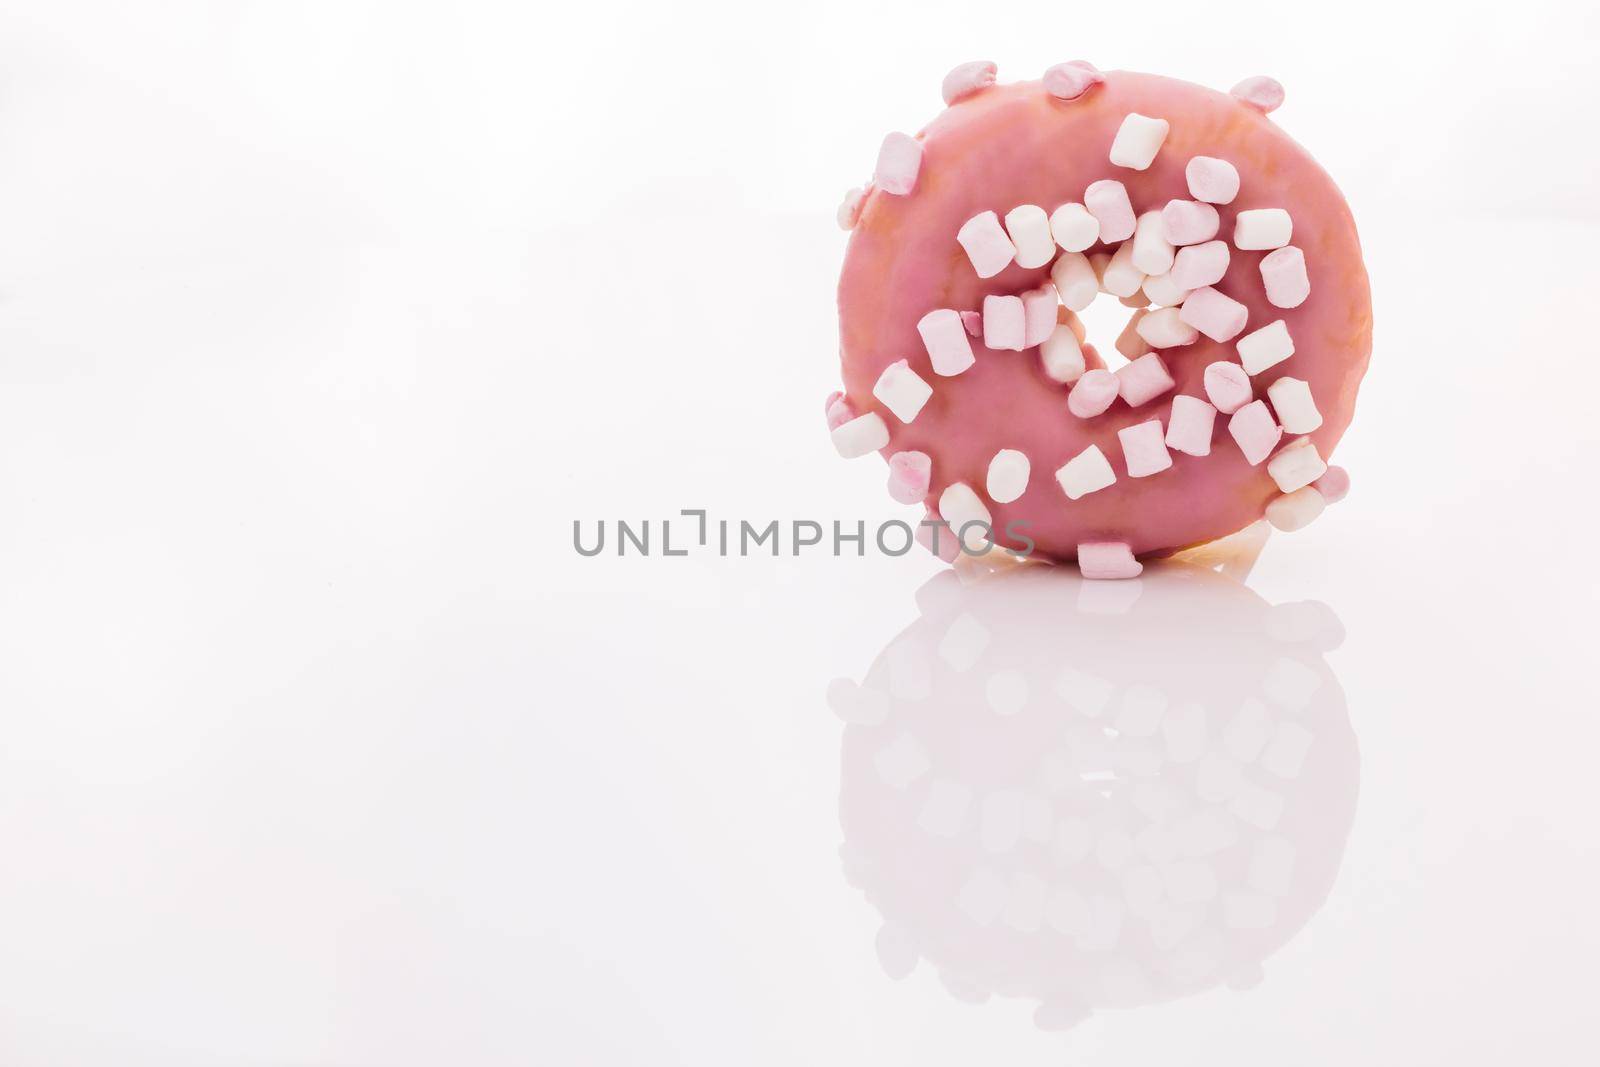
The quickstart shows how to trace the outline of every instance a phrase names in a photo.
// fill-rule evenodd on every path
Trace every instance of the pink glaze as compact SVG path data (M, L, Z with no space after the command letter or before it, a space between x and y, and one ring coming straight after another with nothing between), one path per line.
M923 152L917 188L908 197L870 191L849 241L839 289L843 382L857 410L887 413L870 392L885 367L903 358L936 389L914 424L894 425L890 451L923 451L932 458L932 495L956 481L982 486L989 461L1000 446L1023 450L1036 470L1053 471L1091 445L1116 456L1118 430L1169 413L1169 401L1135 410L1120 405L1091 420L1065 415L1067 387L1048 379L1035 353L997 353L974 341L976 363L957 377L932 379L916 326L933 308L978 309L987 295L1014 295L1045 283L1049 268L1024 269L1012 263L988 280L978 278L954 234L979 212L1084 200L1086 186L1103 178L1121 181L1142 211L1189 196L1185 165L1198 154L1228 160L1242 177L1235 201L1219 208L1222 232L1231 233L1238 211L1281 206L1295 217L1295 245L1304 251L1313 296L1287 313L1268 304L1259 273L1260 252L1236 252L1217 290L1246 306L1252 324L1285 318L1296 339L1296 354L1266 373L1308 381L1325 419L1309 437L1329 457L1349 424L1371 346L1370 293L1353 221L1340 193L1320 166L1263 114L1228 95L1159 76L1108 71L1104 83L1070 102L1052 96L1037 82L994 86L943 112L918 135ZM1237 447L1218 448L1203 460L1187 458L1159 478L1127 479L1071 502L1053 485L1039 486L1009 504L988 503L997 531L1013 520L1026 521L1038 555L1059 560L1075 558L1081 542L1124 542L1135 555L1164 554L1230 534L1258 519L1278 491L1264 468L1251 466ZM1106 152L1128 112L1168 119L1172 129L1150 168L1137 172L1111 166ZM1170 367L1178 392L1201 396L1206 366L1236 358L1232 345L1204 338L1174 353Z

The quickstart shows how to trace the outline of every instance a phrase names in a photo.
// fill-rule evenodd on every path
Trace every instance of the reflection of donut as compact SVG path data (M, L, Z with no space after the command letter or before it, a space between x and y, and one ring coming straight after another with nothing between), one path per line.
M1083 543L1123 544L1132 555L1161 555L1230 534L1264 515L1285 530L1303 525L1343 490L1343 474L1324 463L1349 424L1372 344L1369 288L1351 213L1329 176L1265 115L1282 96L1271 79L1250 79L1230 95L1150 74L1099 71L1078 62L1053 69L1043 82L994 85L992 64L953 72L945 94L955 101L916 137L889 135L872 186L848 200L840 220L853 229L839 286L843 393L830 399L828 421L841 454L901 456L890 478L897 499L924 502L952 525L987 522L1001 544L1023 547L1005 528L1020 519L1042 557L1072 560ZM1100 292L1138 309L1117 347L1132 361L1111 374L1074 315Z
M845 720L840 808L847 874L884 917L878 946L885 969L898 978L925 959L963 1000L998 994L1038 1001L1041 1026L1067 1025L1095 1008L1157 1003L1220 985L1253 985L1263 961L1307 922L1330 890L1355 811L1359 760L1342 693L1321 655L1342 638L1336 618L1320 603L1269 606L1239 583L1196 567L1166 562L1127 586L1106 586L1057 568L1021 567L967 584L947 570L930 583L923 615L880 654L860 686L836 681L829 698ZM1111 611L1103 597L1083 598L1116 590Z

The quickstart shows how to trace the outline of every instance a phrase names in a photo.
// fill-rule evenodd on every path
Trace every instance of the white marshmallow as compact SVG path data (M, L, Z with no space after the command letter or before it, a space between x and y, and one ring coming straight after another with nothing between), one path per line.
M1319 428L1323 420L1317 408L1308 383L1302 380L1286 376L1278 379L1268 386L1267 395L1279 422L1287 434L1308 434Z
M1167 137L1170 127L1166 120L1130 113L1125 117L1116 134L1109 153L1110 162L1115 165L1141 171L1149 167Z
M1085 360L1080 343L1071 328L1065 324L1058 324L1050 336L1039 348L1044 372L1051 380L1064 384L1070 384L1082 376L1086 368Z
M986 211L974 216L961 226L957 234L957 239L967 254L978 276L982 278L988 278L998 274L1014 260L1016 253L1015 247L1001 225L998 216L992 211Z
M1157 307L1175 307L1183 303L1191 290L1182 288L1174 283L1170 272L1155 276L1147 277L1142 287L1145 296Z
M1284 320L1277 320L1240 338L1235 344L1242 365L1247 374L1256 375L1289 358L1296 351Z
M1001 449L992 459L987 470L986 487L989 497L997 503L1009 503L1019 498L1026 489L1031 467L1028 457L1021 451L1010 449Z
M831 431L831 439L839 455L844 458L856 458L880 450L889 444L889 431L883 419L877 413L866 413L842 424Z
M1016 249L1015 262L1022 267L1031 269L1047 265L1055 255L1055 243L1051 233L1049 218L1043 209L1035 205L1025 204L1012 209L1005 217L1005 228Z
M1098 446L1091 445L1056 471L1056 479L1068 498L1074 500L1114 484L1116 477L1110 463Z
M907 360L900 360L887 366L874 386L873 395L884 404L903 423L911 423L932 394L932 387L914 371L910 369Z
M1274 528L1284 532L1292 532L1308 525L1320 515L1326 506L1325 500L1313 486L1307 485L1288 494L1277 497L1268 503L1265 510L1265 517Z
M1117 250L1108 263L1101 280L1102 286L1107 293L1119 297L1130 297L1139 291L1145 277L1144 272L1138 269L1133 262L1135 243L1126 240Z
M1056 260L1051 273L1052 281L1063 304L1072 311L1082 311L1092 303L1099 291L1099 280L1089 258L1077 252L1065 252Z
M1189 162L1185 169L1186 182L1191 195L1196 201L1218 204L1230 204L1239 191L1240 179L1237 170L1230 162L1213 157L1195 156Z
M976 493L964 482L956 482L945 489L939 498L938 509L940 516L952 531L956 533L969 553L978 554L984 552L989 541L992 528L991 514Z
M1267 462L1267 471L1283 493L1291 493L1310 485L1326 471L1327 465L1309 438L1300 438L1282 449Z
M1164 275L1172 267L1175 253L1174 246L1167 238L1162 213L1153 210L1138 217L1131 256L1132 263L1145 275Z
M1168 348L1193 344L1197 339L1200 333L1193 327L1181 321L1179 308L1166 307L1148 313L1139 320L1136 328L1138 335L1154 348Z
M1292 236L1292 221L1288 212L1280 208L1267 208L1242 211L1236 216L1233 243L1239 250L1255 250L1276 249L1288 244Z
M1301 249L1292 245L1288 245L1268 253L1260 262L1259 268L1267 298L1275 307L1292 308L1300 306L1309 297L1311 289L1304 255Z
M1057 208L1049 217L1049 227L1054 240L1063 250L1070 252L1083 252L1100 239L1100 223L1081 203L1066 203Z

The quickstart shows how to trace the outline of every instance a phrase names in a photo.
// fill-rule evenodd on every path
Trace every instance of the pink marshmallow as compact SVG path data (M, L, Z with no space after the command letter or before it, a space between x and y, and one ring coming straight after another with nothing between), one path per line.
M1313 487L1322 495L1328 504L1337 503L1346 497L1350 489L1351 479L1346 469L1338 466L1329 466L1325 473L1313 483Z
M1025 347L1026 319L1023 301L1018 296L1000 295L985 296L983 308L984 326L984 344L991 349L1020 351Z
M1294 308L1303 303L1310 293L1310 286L1303 252L1297 247L1290 245L1273 250L1261 259L1259 267L1268 300L1275 306L1281 308Z
M1285 97L1283 86L1274 79L1266 76L1253 76L1240 81L1229 93L1243 103L1264 113L1269 113L1281 106Z
M827 425L830 432L840 426L856 417L856 413L842 392L835 391L828 396L825 414Z
M970 336L979 337L982 333L982 316L979 311L964 310L959 313L963 327Z
M1248 317L1248 310L1245 305L1208 286L1203 286L1193 290L1181 307L1180 319L1214 341L1225 342L1238 335L1245 327Z
M1099 415L1108 409L1118 396L1120 386L1117 376L1108 370L1097 368L1086 371L1073 386L1068 397L1068 408L1071 414L1080 418L1089 418Z
M1016 249L994 211L985 211L971 218L958 229L957 239L967 254L979 278L988 278L998 274L1015 259Z
M945 563L953 563L961 553L957 535L929 508L925 513L915 532L915 540Z
M933 371L940 376L954 376L968 369L975 361L962 316L952 309L937 309L926 314L919 320L917 327L929 356Z
M1142 565L1134 557L1129 546L1122 542L1092 542L1078 545L1077 553L1080 572L1085 579L1100 580L1132 579L1142 574Z
M1256 400L1242 407L1231 416L1228 429L1248 462L1253 466L1259 464L1273 452L1282 436L1282 430L1275 421L1264 401Z
M1210 453L1217 409L1211 404L1194 396L1180 394L1173 398L1165 440L1167 447L1192 456L1203 457Z
M1240 179L1237 169L1228 161L1212 157L1196 156L1190 160L1185 169L1186 181L1191 195L1195 200L1213 204L1230 204L1237 195L1240 185Z
M881 144L872 184L887 193L895 195L908 195L915 187L922 157L922 148L920 143L910 136L899 132L892 132L886 136Z
M989 61L970 61L957 66L947 73L941 85L941 93L945 104L951 105L995 84L997 70L996 63Z
M888 486L889 496L898 503L913 504L922 502L928 494L931 475L931 458L925 453L918 451L906 451L892 454L888 460L889 471Z
M859 187L848 190L836 212L836 220L840 228L844 230L850 230L854 228L857 222L868 191L868 187Z
M1173 388L1175 383L1160 356L1154 352L1149 352L1125 365L1116 372L1120 394L1126 403L1133 407L1138 407Z
M1137 221L1126 188L1122 182L1110 179L1102 179L1092 183L1086 188L1083 201L1086 209L1100 224L1100 240L1108 244L1123 241L1133 235Z
M1174 246L1196 245L1216 238L1220 224L1220 218L1216 208L1207 203L1191 200L1173 199L1162 210L1161 220L1167 241Z
M1133 478L1147 477L1172 467L1172 460L1165 443L1162 425L1158 418L1118 430L1118 436L1123 452L1128 475Z
M1203 378L1204 388L1212 404L1223 414L1233 414L1253 400L1253 389L1249 376L1239 364L1226 361L1219 361L1206 366Z
M1077 99L1094 86L1104 82L1104 76L1092 66L1083 61L1072 61L1051 67L1044 72L1042 80L1045 90L1052 96L1066 100Z
M1025 320L1023 348L1030 348L1040 345L1053 333L1057 323L1057 310L1059 303L1056 289L1052 284L1047 283L1037 289L1030 290L1021 294Z
M1231 255L1227 243L1220 240L1210 240L1203 243L1179 248L1168 276L1171 282L1181 290L1192 290L1217 284L1226 275Z

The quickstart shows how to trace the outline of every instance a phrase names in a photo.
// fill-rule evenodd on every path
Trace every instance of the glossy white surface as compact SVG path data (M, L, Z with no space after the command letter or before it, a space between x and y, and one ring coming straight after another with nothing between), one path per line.
M1160 6L1136 43L1121 12L1022 4L1002 28L973 26L967 6L816 4L765 16L697 4L580 8L560 33L544 15L497 5L11 3L0 19L0 1062L42 1065L820 1064L1556 1064L1583 1058L1600 940L1594 564L1597 359L1584 317L1599 283L1593 142L1566 137L1561 99L1595 97L1595 12L1539 2L1451 17L1362 4L1258 46L1239 26L1286 25L1283 5ZM916 517L887 498L881 462L834 457L820 409L836 378L832 291L843 242L831 219L840 191L865 176L882 133L931 116L945 69L987 51L1009 78L1079 55L1220 85L1267 71L1289 89L1279 119L1333 171L1357 211L1375 284L1377 348L1355 425L1338 453L1356 488L1307 530L1150 571L1137 585L1085 590L1071 572L943 575L927 556L578 557L573 519L863 520ZM765 249L752 269L710 237L733 226ZM1182 726L1205 708L1207 757Z

